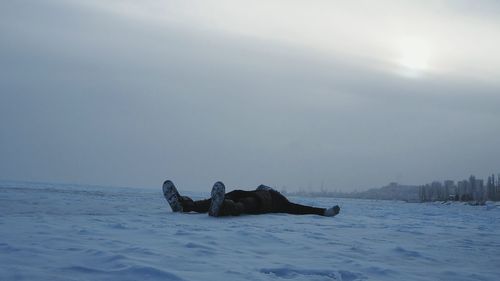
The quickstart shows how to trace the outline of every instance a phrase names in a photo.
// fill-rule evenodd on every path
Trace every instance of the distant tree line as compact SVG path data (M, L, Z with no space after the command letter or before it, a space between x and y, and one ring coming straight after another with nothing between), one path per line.
M374 188L364 191L347 192L335 191L330 191L323 189L320 191L310 191L300 190L294 193L288 193L288 195L305 197L326 197L345 198L364 199L387 200L400 200L410 202L418 202L419 192L418 186L408 185L401 185L397 183L393 182L385 186L378 188Z
M467 181L467 179L459 181L455 184L455 182L451 180L447 180L442 183L437 181L419 187L419 199L421 202L442 201L456 201L473 202L477 204L484 204L484 202L488 200L495 201L500 201L500 173L495 179L494 175L489 176L485 186L483 179L477 179L472 174Z

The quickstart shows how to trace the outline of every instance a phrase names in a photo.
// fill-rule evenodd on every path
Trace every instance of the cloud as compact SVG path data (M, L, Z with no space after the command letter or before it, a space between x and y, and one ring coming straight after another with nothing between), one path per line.
M330 188L368 187L394 180L416 183L447 177L465 176L469 173L489 173L492 167L498 167L498 154L495 149L500 137L497 123L500 103L497 83L478 78L474 75L439 73L416 79L406 79L387 69L377 57L362 56L371 53L373 45L360 45L352 52L344 52L351 44L370 41L367 34L338 34L346 28L336 26L331 38L307 37L313 43L295 44L307 30L321 25L321 20L306 26L295 40L288 40L293 33L282 24L270 22L270 14L255 18L260 10L276 11L278 5L251 10L249 18L237 23L241 10L230 16L228 27L220 20L210 27L205 26L232 4L225 2L211 9L214 15L205 17L202 3L194 13L177 2L169 3L170 14L162 21L162 10L148 19L151 9L137 11L127 2L83 2L77 1L17 2L1 3L0 32L7 43L0 46L1 73L0 96L0 154L0 178L47 180L120 185L155 186L168 177L181 182L186 188L204 190L215 180L224 180L231 186L250 187L262 183L295 188L324 183ZM328 51L313 46L350 37L360 37ZM291 18L300 17L300 4L294 3ZM283 37L270 38L283 27ZM251 22L256 22L256 29L246 30ZM354 31L367 24L370 20L353 27ZM268 23L271 33L261 32ZM149 1L152 6L161 2Z

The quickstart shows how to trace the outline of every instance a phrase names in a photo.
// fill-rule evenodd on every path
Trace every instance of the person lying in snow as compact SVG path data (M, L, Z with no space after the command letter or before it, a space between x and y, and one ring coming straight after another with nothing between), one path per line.
M163 183L163 193L173 212L190 212L207 213L211 216L217 217L220 216L238 216L242 214L288 213L298 215L313 214L332 217L336 215L340 212L340 207L336 205L330 208L320 208L302 205L290 202L285 196L270 187L261 184L257 189L252 191L235 190L225 194L225 185L221 182L216 182L213 187L211 193L211 198L208 199L195 201L186 196L181 196L172 182L168 180Z

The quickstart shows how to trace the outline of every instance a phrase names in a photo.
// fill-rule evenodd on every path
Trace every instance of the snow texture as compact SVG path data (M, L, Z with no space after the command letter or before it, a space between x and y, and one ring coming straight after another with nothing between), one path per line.
M160 185L157 190L6 182L0 182L0 280L282 280L455 280L497 280L500 273L500 208L491 203L486 206L448 205L435 203L415 204L401 202L340 199L290 198L296 202L326 207L338 204L342 207L341 214L333 218L310 215L302 216L279 214L216 218L203 214L172 213L163 196ZM189 194L201 199L201 194Z

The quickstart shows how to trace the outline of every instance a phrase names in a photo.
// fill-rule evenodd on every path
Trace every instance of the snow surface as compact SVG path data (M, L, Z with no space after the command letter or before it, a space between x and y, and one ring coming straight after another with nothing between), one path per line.
M499 280L500 272L500 207L491 203L486 206L469 206L461 204L415 204L400 202L323 198L290 198L297 202L327 207L338 204L342 207L341 214L334 218L309 215L301 216L281 214L259 215L224 218L212 218L202 214L186 214L172 213L162 195L160 186L157 190L6 182L0 182L0 280L280 280ZM202 194L190 194L199 198Z

